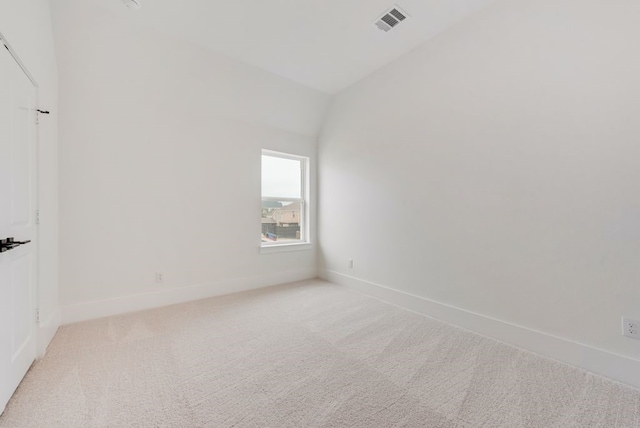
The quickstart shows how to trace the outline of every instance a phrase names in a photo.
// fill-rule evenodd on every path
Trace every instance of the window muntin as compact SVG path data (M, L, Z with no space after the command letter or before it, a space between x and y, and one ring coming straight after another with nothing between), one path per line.
M262 200L261 239L263 247L267 246L308 243L306 189L306 179L308 158L289 154L267 151L262 152Z

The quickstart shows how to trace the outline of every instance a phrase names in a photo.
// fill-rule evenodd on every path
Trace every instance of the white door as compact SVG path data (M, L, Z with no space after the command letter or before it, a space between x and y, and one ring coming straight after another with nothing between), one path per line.
M17 241L33 241L3 252L0 245L0 413L3 409L34 360L36 355L35 324L36 239L35 210L35 169L36 113L34 109L36 89L13 57L0 41L0 240L12 237Z

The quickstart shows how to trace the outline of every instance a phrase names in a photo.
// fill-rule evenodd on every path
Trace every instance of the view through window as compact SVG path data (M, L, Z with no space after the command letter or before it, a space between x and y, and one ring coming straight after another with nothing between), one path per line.
M263 246L276 244L299 243L307 241L305 230L305 179L307 158L286 154L267 151L263 151L262 160L262 229L261 238Z

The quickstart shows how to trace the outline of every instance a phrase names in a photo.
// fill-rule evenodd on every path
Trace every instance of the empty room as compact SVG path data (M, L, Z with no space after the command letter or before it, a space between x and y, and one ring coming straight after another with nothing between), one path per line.
M640 427L640 2L623 0L0 0L0 141L0 428L173 427L411 427L444 428L499 427Z

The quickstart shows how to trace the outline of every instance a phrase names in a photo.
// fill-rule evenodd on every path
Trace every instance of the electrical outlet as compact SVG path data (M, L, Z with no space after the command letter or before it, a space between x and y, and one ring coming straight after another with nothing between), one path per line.
M640 321L638 321L623 317L623 335L631 338L640 339Z
M159 272L157 274L156 272L155 281L156 283L160 283L164 282L164 274Z
M354 268L353 267L353 259L348 259L347 262L347 267L350 269Z

